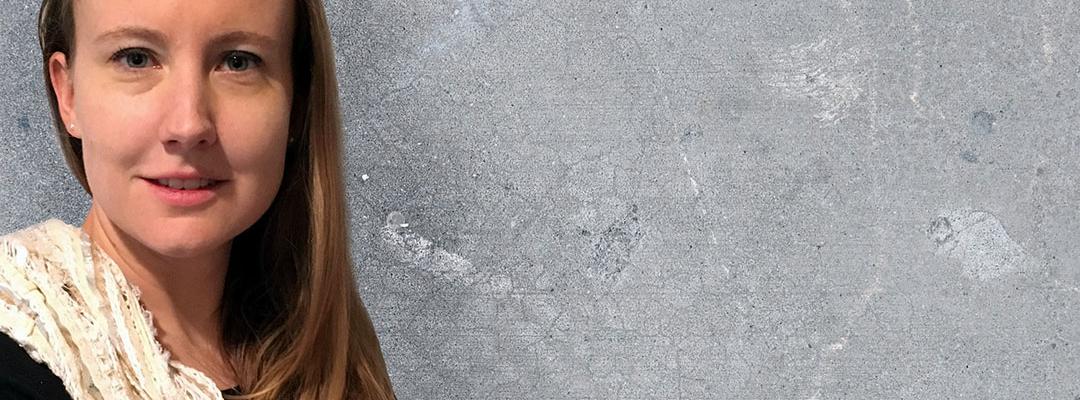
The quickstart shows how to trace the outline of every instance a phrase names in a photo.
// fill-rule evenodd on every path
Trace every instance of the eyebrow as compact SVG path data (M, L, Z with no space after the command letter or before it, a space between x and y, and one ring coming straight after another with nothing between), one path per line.
M142 27L134 26L126 26L111 30L100 35L95 40L99 42L127 37L133 37L143 39L151 42L157 45L162 45L167 42L165 34L159 31ZM270 47L274 47L278 42L269 36L247 31L234 31L216 36L210 40L211 47L241 42L250 42Z

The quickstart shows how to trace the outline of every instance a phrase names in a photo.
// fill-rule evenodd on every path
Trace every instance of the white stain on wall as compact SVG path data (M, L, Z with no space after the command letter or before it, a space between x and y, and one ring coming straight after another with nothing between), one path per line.
M489 0L457 0L452 3L453 9L452 14L444 22L433 27L432 33L420 50L421 57L434 56L440 56L450 52L459 45L476 39L484 29L489 29L495 26L495 21L492 10L495 5Z
M843 350L848 341L847 337L841 337L839 341L833 343L829 345L830 350L835 351L833 352Z
M986 211L966 208L943 213L932 219L927 230L927 235L937 245L936 254L959 260L964 274L970 277L985 281L1000 277L1005 274L1033 270L1039 268L1043 264L1042 260L1030 255L1010 237L997 217Z
M400 212L391 212L387 218L387 224L381 229L381 239L390 245L394 255L398 260L446 279L467 284L471 284L476 282L477 275L472 263L466 258L438 247L430 240L410 230L409 225Z
M857 49L843 46L835 40L823 39L817 42L796 44L786 49L771 52L765 56L769 85L779 89L791 96L812 98L820 104L820 111L814 114L815 119L827 123L835 123L847 117L866 87L866 76L859 65L861 60Z

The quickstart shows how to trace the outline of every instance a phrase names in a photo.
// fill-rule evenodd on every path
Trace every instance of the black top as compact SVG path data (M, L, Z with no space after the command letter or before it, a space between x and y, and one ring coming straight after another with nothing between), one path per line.
M46 365L36 362L20 345L7 335L0 333L0 399L7 400L72 400L64 387L62 380L53 373ZM240 395L239 386L221 391L223 395Z

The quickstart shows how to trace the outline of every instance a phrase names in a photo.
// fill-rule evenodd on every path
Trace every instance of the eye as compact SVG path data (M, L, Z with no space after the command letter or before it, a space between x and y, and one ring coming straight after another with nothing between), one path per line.
M120 61L124 63L125 67L133 69L142 69L151 66L152 57L147 50L140 48L127 48L117 51L110 59L110 61Z
M259 57L251 53L243 51L233 51L228 53L223 61L222 65L226 68L234 72L242 72L261 65L262 61Z

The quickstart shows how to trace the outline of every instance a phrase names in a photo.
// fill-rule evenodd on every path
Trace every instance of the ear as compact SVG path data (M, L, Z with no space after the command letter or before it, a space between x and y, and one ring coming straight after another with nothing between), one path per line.
M58 106L62 121L69 134L77 138L82 138L75 119L74 106L74 93L73 84L70 66L66 55L62 52L54 52L50 57L48 63L51 85L57 98ZM69 128L74 124L76 129Z

